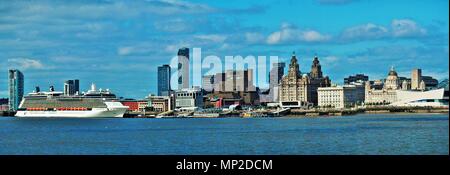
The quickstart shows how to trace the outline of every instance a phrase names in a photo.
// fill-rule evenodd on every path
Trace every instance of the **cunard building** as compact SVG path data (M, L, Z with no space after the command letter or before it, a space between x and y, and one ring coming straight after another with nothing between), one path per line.
M288 74L283 77L280 83L279 94L280 102L282 107L303 107L309 105L317 105L318 101L317 89L320 87L329 87L331 83L328 77L323 77L320 64L317 56L315 56L313 62L310 73L302 75L300 71L298 62L294 52L289 67Z

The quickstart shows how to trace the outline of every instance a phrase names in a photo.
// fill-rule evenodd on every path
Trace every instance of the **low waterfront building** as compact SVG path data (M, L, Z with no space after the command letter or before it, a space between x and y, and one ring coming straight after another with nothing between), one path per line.
M126 99L124 100L120 100L120 102L125 106L129 106L128 111L135 112L140 112L144 111L144 109L148 106L148 102L145 100Z
M209 107L218 108L227 108L231 105L243 105L245 104L244 100L239 94L231 92L215 92L217 93L213 93L206 95L206 97L205 106Z
M259 93L255 91L253 92L217 92L211 93L207 95L205 100L208 101L205 103L215 103L207 106L211 106L220 107L218 108L226 107L232 104L237 104L249 106L260 105L260 100Z
M174 109L172 103L173 105L173 103L172 99L168 96L156 96L150 95L146 97L148 104L152 109L152 111L159 112L164 112L169 111Z
M343 85L345 86L327 87L322 87L318 88L318 106L327 108L344 108L354 106L358 104L360 104L364 102L365 95L364 92L364 86L360 85Z
M448 107L448 103L449 101L448 96L449 95L445 96L445 91L442 87L442 89L438 89L426 91L406 91L398 90L396 95L397 95L396 101L390 104L390 105L395 106L421 106L442 107Z
M241 105L260 105L260 97L256 87L253 83L253 72L252 68L247 70L228 70L224 73L218 73L214 76L213 93L209 94L205 102L208 106L212 106L219 107L228 106L229 103L233 103L239 101ZM209 79L204 79L204 81Z
M201 89L199 88L190 88L188 89L182 89L175 92L175 106L177 110L194 110L198 108L203 108L204 105L203 100L203 94Z
M9 109L8 103L8 99L6 98L0 98L0 111L8 111Z
M132 99L124 99L119 101L125 106L129 107L128 111L133 112L152 112L150 111L157 112L165 112L171 110L173 110L173 106L172 104L173 102L169 96L158 96L150 95L143 99L138 100Z

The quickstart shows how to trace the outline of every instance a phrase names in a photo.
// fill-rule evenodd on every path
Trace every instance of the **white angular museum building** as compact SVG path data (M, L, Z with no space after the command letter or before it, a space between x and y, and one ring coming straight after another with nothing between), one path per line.
M445 95L445 91L442 87L442 89L438 89L426 91L411 91L397 90L396 93L396 101L390 104L390 105L395 106L421 106L442 107L448 107L448 102L449 100L448 95Z

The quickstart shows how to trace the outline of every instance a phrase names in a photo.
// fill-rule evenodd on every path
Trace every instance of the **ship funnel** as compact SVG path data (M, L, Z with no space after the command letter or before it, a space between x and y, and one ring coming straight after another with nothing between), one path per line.
M54 86L50 86L49 90L50 92L54 92Z
M40 87L38 86L35 87L35 92L38 93L40 92Z
M93 82L91 85L91 91L96 91L96 86Z

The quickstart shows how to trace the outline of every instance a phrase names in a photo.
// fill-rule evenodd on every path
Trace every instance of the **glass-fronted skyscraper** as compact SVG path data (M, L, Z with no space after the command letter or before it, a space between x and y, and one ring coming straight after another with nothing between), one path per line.
M24 91L24 77L22 73L18 70L14 69L15 70L9 70L9 109L12 111L17 111L18 108L23 97Z
M171 88L170 84L171 70L170 66L168 65L163 65L158 67L158 96L169 96Z

